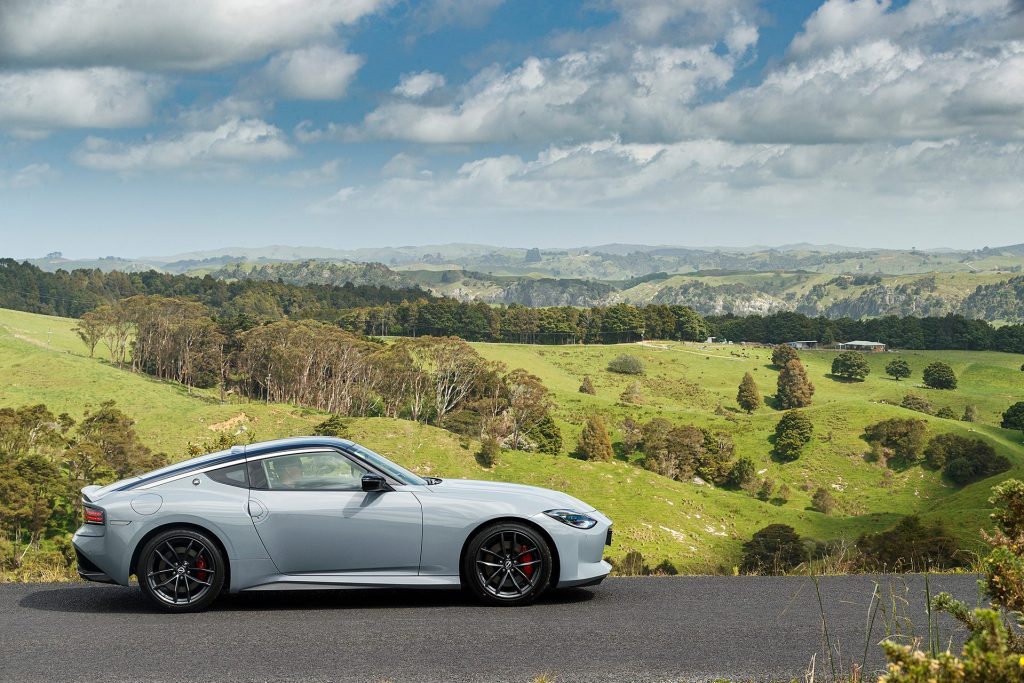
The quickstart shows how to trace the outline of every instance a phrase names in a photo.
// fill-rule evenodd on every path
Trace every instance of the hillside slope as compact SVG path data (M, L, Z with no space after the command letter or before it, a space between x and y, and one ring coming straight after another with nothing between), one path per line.
M765 407L750 417L730 411L737 381L745 370L753 370L765 394L775 377L762 350L670 344L610 347L546 347L476 344L483 355L537 373L554 393L557 419L571 449L583 417L593 410L609 415L615 428L626 414L642 420L656 415L730 431L740 454L750 456L766 474L791 486L792 498L780 507L740 493L666 479L621 458L609 463L589 463L566 457L513 452L502 453L495 468L480 467L474 455L480 445L439 429L407 421L376 418L348 420L352 437L422 474L522 482L564 490L602 509L616 521L616 543L608 555L620 558L630 550L639 550L652 565L666 558L688 572L727 571L738 562L742 543L757 529L774 522L788 523L814 539L854 538L861 532L891 526L901 515L917 512L946 521L966 543L977 542L977 530L986 524L988 491L993 479L957 491L920 467L899 472L888 482L881 466L863 461L864 444L858 437L863 425L886 416L909 414L902 409L877 402L897 398L912 385L880 378L883 356L871 357L873 373L865 383L839 383L825 378L829 354L804 354L818 390L816 404L810 411L818 428L814 441L800 461L781 466L770 459L767 439L779 414ZM183 458L188 443L206 441L219 430L249 430L260 440L308 433L325 415L285 404L220 403L211 392L188 393L184 388L117 369L102 359L90 359L72 331L74 320L0 310L0 407L43 402L78 419L87 408L110 398L135 419L142 440L176 460ZM1024 394L1024 374L1018 371L1020 358L994 353L946 353L962 378L962 391L929 396L939 405L977 404L985 422L991 424L1010 398ZM934 430L975 431L1013 461L1015 470L1003 476L1024 476L1024 452L1019 435L995 427L928 418ZM630 380L603 370L609 359L622 352L639 355L649 368L641 383L647 400L644 406L620 406L617 396ZM833 488L841 511L828 517L807 508L811 493L800 488L808 481ZM583 395L576 391L583 373L593 375L599 395ZM917 375L923 364L939 354L906 354Z

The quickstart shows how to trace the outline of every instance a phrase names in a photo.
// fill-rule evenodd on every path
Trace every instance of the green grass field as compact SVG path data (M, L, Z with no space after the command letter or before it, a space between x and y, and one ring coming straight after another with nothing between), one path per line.
M997 428L998 416L1009 404L1024 397L1024 374L1019 369L1022 358L1006 354L961 352L906 352L915 375L898 383L883 376L883 367L893 354L871 355L872 373L864 383L841 382L827 377L832 353L808 351L802 355L817 389L811 413L816 426L815 438L798 461L782 465L771 460L769 438L780 413L765 406L750 417L735 408L736 387L745 371L752 371L764 395L773 394L776 373L769 365L769 350L660 342L647 346L569 347L475 344L483 356L536 373L552 391L568 451L573 447L584 417L592 411L605 414L617 435L623 417L646 420L656 416L728 431L736 442L737 454L752 458L764 475L789 486L792 498L781 506L761 502L741 493L664 479L620 458L610 463L587 463L566 456L504 452L493 469L482 468L473 457L479 446L439 429L404 421L375 418L349 420L352 436L422 474L523 482L561 489L599 507L616 521L616 544L608 553L615 558L638 549L652 565L666 558L688 572L729 571L739 560L741 544L757 529L774 522L790 523L802 534L825 540L885 528L910 512L944 520L966 545L978 544L978 530L987 525L987 500L992 484L1009 476L1024 477L1024 448L1020 434ZM176 460L183 458L189 442L204 442L221 430L237 431L243 425L260 440L308 433L325 415L289 405L236 402L221 404L214 392L194 391L118 369L100 357L92 359L74 333L72 320L0 310L0 407L42 403L79 419L87 408L110 398L134 418L144 442ZM933 432L958 431L986 438L1014 464L1009 473L958 490L935 474L917 467L896 473L887 483L883 466L865 461L866 444L859 438L865 425L899 414L927 418ZM880 401L897 402L910 389L927 397L938 407L948 405L960 414L968 402L977 406L983 423L972 424L927 417ZM622 352L639 356L648 368L642 379L644 406L621 405L617 396L634 379L606 372L607 361ZM938 357L951 363L962 381L957 392L943 392L917 387L922 367ZM832 488L840 509L828 517L809 509L810 495L818 485ZM588 373L597 385L597 396L579 394L578 385Z

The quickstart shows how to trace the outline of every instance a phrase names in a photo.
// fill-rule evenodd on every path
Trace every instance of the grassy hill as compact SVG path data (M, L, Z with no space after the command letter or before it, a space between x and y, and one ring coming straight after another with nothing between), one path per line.
M545 347L498 344L475 344L481 355L537 373L556 396L556 416L571 449L585 415L594 410L609 416L615 430L626 415L643 420L659 415L680 423L707 425L732 433L739 454L753 458L764 474L789 485L792 499L779 507L739 493L669 480L639 468L624 457L609 463L589 463L566 457L513 452L502 454L494 468L482 468L473 456L479 446L439 429L405 421L374 418L350 420L352 437L422 474L525 482L564 490L601 508L616 521L616 545L608 553L615 558L638 549L652 565L665 558L689 572L728 570L738 562L741 543L763 525L781 521L814 538L829 539L891 526L902 515L917 512L946 521L966 543L977 542L977 530L986 524L988 492L995 479L956 489L918 467L895 473L889 481L882 466L864 461L865 444L859 437L865 425L892 415L913 415L927 418L933 431L971 432L986 439L1011 460L1015 469L999 478L1024 475L1024 449L1020 434L996 428L999 413L1024 394L1024 373L1019 372L1021 358L1002 353L918 352L904 354L919 379L922 366L939 357L953 364L962 386L954 393L915 388L913 379L897 383L884 377L882 368L891 355L871 356L872 373L864 383L839 382L826 377L832 354L824 352L802 354L818 390L810 413L816 424L815 438L800 461L784 464L771 461L768 438L780 413L765 407L750 417L735 410L735 390L744 371L752 371L765 395L773 392L775 379L766 350L726 346L659 343L610 347ZM308 433L325 415L289 405L234 402L221 404L215 392L193 391L118 369L101 357L91 359L73 332L74 320L0 310L0 407L44 402L53 410L79 418L88 407L110 398L135 419L142 440L180 460L188 443L208 440L218 430L250 430L259 440ZM960 413L968 402L977 405L983 424L970 424L922 416L879 401L897 401L911 388L939 406L949 405ZM640 356L648 370L640 380L646 400L643 406L621 406L617 396L633 379L606 372L607 361L622 352ZM814 486L831 486L841 509L830 517L807 509ZM585 373L592 377L599 393L594 397L576 391Z

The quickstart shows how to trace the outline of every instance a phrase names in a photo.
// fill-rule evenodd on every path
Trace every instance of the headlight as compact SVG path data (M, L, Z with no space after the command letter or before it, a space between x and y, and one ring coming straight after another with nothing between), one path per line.
M573 527L581 529L589 529L593 527L597 524L597 520L585 514L571 510L563 509L547 510L543 513L550 517Z

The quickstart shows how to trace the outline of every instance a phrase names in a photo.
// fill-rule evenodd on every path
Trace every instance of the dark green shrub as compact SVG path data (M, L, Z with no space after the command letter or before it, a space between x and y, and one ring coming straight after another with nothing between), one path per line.
M727 481L728 485L735 488L744 488L748 486L756 480L757 474L756 468L751 459L745 456L739 458L733 465L729 473Z
M925 398L917 394L909 393L904 396L901 402L901 407L930 415L932 415L934 411L932 404Z
M938 418L956 420L957 416L955 412L951 407L947 406L942 406L935 414Z
M946 389L951 390L957 388L957 379L950 365L940 361L936 361L927 366L923 372L923 379L926 386L936 389Z
M935 469L941 469L947 478L961 486L1007 470L1011 465L1006 458L997 454L991 444L982 440L949 433L935 436L929 441L925 451L926 464Z
M827 515L834 511L836 504L835 498L829 490L823 487L819 487L812 496L812 508L817 511Z
M562 450L563 442L562 435L559 427L550 414L545 414L538 423L525 433L527 438L534 443L538 452L556 455Z
M962 566L965 559L959 556L956 541L940 522L925 524L916 516L907 516L891 529L880 532L862 535L856 542L866 569L873 571L902 569L906 571L920 571L930 569L945 569Z
M481 447L476 456L477 462L483 467L490 468L494 466L501 451L500 446L496 438L488 437L481 442Z
M679 571L671 561L666 558L662 560L659 564L645 572L646 573L656 575L673 576L678 575Z
M453 433L468 437L475 438L481 434L482 428L482 417L480 413L474 410L464 409L460 409L447 414L444 423L444 429Z
M898 381L911 375L911 370L907 361L902 359L897 358L889 362L886 366L885 371L887 375Z
M750 414L762 405L762 398L755 381L751 373L747 372L744 375L738 389L737 402L741 409Z
M743 544L743 556L741 564L741 570L749 573L754 572L764 574L780 574L789 571L807 559L807 551L801 538L791 526L780 524L773 524L756 531L751 540Z
M871 446L874 455L887 461L894 459L909 463L916 462L922 458L927 430L926 421L915 419L890 418L865 428L865 438Z
M831 370L832 374L838 376L850 379L863 380L870 372L870 368L863 353L850 351L841 353L833 359Z
M598 415L591 415L584 426L577 444L576 454L581 458L587 460L610 461L613 455L613 451L609 434L604 419Z
M643 555L639 551L633 550L626 554L622 561L616 564L615 568L618 574L624 576L639 576L643 574L645 567Z
M313 434L320 436L327 436L341 438L348 438L349 434L347 424L340 415L332 415L331 417L317 425L314 429Z
M779 459L785 461L792 461L797 459L803 449L811 439L813 432L813 423L807 415L797 410L790 410L785 413L776 425L774 451Z
M607 366L607 370L615 373L631 375L640 375L644 373L644 365L641 359L637 357L623 354L611 360Z
M1024 401L1020 401L1012 405L1002 414L1001 427L1020 431L1024 429Z

